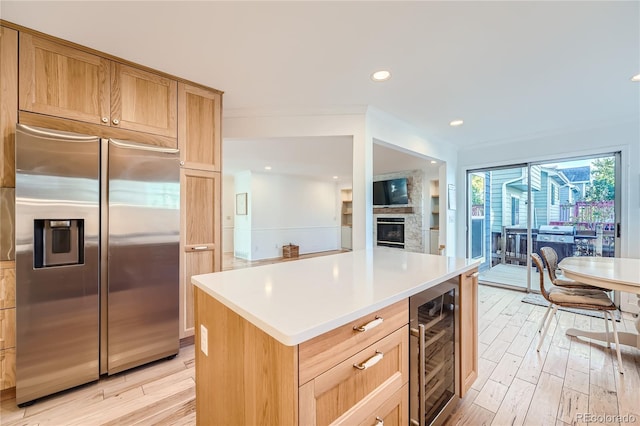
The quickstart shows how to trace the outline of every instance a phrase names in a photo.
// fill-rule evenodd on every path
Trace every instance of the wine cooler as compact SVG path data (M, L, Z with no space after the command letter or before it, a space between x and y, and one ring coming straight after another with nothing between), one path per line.
M455 340L455 316L457 280L451 280L424 291L410 298L410 424L420 426L442 424L455 406L457 399L455 388L456 365Z

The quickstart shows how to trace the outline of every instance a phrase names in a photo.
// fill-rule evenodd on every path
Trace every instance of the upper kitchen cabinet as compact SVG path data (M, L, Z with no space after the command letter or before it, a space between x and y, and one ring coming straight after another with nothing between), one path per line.
M175 138L177 133L177 81L155 74L118 63L112 62L111 67L111 125L131 130L161 135Z
M22 110L99 124L108 124L110 115L109 60L85 52L24 33L20 33L20 56L19 105Z
M87 52L26 33L20 33L20 59L19 105L21 110L57 117L174 138L177 138L177 81L160 75L116 62Z
M185 168L214 171L221 171L221 97L220 93L183 83L178 83L178 100L181 107L179 111L178 143L181 154L181 160Z

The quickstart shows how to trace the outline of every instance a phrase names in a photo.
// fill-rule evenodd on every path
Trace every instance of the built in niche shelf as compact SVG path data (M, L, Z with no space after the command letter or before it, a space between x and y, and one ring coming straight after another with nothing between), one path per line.
M414 208L412 207L377 207L373 208L373 213L376 214L396 213L399 214L413 214L414 212Z

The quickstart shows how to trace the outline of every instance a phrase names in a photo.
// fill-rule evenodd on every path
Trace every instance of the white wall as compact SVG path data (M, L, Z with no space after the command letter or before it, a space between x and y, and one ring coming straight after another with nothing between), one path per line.
M352 238L354 250L373 246L373 217L372 194L373 170L373 140L376 139L401 150L438 159L448 164L440 167L440 186L446 188L447 183L455 183L457 162L457 150L450 144L434 137L430 137L414 127L376 108L369 107L364 109L347 113L292 113L273 116L244 116L238 111L234 112L235 116L225 115L223 129L225 139L242 138L240 139L297 136L353 136L353 215ZM455 252L456 237L455 226L455 212L441 210L440 244L446 244L448 254L452 256ZM441 204L446 201L446 195L441 194ZM237 234L234 242L238 243Z
M330 181L319 181L296 176L289 176L265 173L253 173L251 181L251 207L252 213L251 236L251 260L273 258L282 256L282 246L291 243L299 246L300 254L340 249L340 233L336 182Z
M233 175L223 175L222 184L222 247L223 253L234 253L234 230L235 208L235 180Z
M364 120L365 108L351 112L335 113L324 112L320 113L284 113L280 115L256 116L252 115L244 116L238 111L234 112L235 116L224 115L223 138L227 140L236 138L241 139L279 137L321 136L352 136L353 156L354 160L353 175L353 220L352 233L354 249L361 249L367 246L371 246L372 234L371 212L372 190L371 186L372 166L372 143L365 143L365 125ZM368 200L369 214L364 204Z

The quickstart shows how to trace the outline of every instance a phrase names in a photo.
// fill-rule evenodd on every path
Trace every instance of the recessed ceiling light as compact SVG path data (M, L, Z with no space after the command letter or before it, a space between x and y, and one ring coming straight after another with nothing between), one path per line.
M460 119L456 119L458 120L454 120L449 123L450 126L454 127L463 125L464 121Z
M270 170L273 168L270 166L265 166L264 169L266 170Z
M430 162L431 164L435 164L438 162L434 160L431 160Z
M333 179L338 179L338 176L333 176Z
M382 82L387 80L390 79L391 75L390 71L385 70L380 70L375 72L371 75L371 79L376 82Z
M634 76L631 79L631 81L636 82L640 82L640 74L638 74Z

